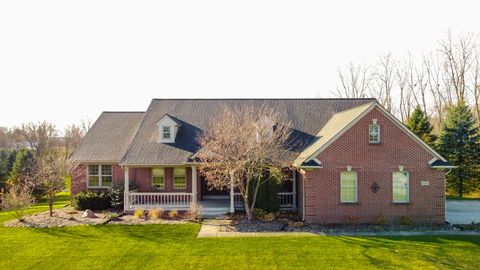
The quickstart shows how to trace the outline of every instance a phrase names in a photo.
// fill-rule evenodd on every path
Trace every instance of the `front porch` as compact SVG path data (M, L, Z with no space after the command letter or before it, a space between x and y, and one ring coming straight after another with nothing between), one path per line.
M145 184L142 190L129 190L129 186L132 175L130 170L135 168L124 167L125 176L124 181L124 211L132 211L138 209L142 209L161 208L165 210L188 210L191 203L198 203L202 208L203 214L209 216L219 215L233 212L244 209L243 202L240 193L236 193L232 185L229 191L223 192L222 194L212 193L213 195L201 194L206 193L204 179L198 175L196 166L189 166L187 175L185 176L185 180L189 181L184 192L170 191L145 190ZM277 195L277 197L281 210L297 210L296 182L295 175L290 184L285 187L289 190L282 190ZM169 186L168 182L174 180L170 175L166 173L165 186ZM149 186L153 186L152 174L149 178ZM131 179L135 181L140 179Z

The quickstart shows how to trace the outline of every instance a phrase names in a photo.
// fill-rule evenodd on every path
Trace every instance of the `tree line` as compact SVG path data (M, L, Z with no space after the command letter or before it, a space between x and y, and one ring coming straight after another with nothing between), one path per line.
M19 219L23 214L23 210L37 200L44 197L48 200L50 208L50 214L52 214L53 201L56 193L66 189L70 184L71 177L77 167L68 158L90 127L90 123L85 121L80 125L68 125L61 133L53 123L43 122L23 124L19 127L7 128L0 128L0 189L2 208L16 211Z
M476 34L471 33L454 35L449 31L444 38L438 41L438 47L418 58L414 58L411 54L404 58L396 59L390 54L381 56L370 65L349 63L346 67L338 69L339 82L335 93L336 97L351 98L360 98L371 97L376 98L381 105L400 119L416 134L424 141L435 149L451 163L457 167L447 174L447 189L448 193L460 196L477 191L480 187L480 142L478 126L480 122L480 44Z

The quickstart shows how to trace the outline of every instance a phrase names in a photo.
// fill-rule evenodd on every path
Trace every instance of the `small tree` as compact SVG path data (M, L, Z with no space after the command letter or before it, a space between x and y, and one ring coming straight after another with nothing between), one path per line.
M31 193L33 189L32 187L26 184L18 184L10 187L8 191L4 194L2 194L1 203L3 210L10 211L16 219L21 220L19 221L24 221L24 217L28 208L33 204L35 200Z
M288 167L292 157L286 146L290 132L289 123L285 122L286 117L279 111L273 108L265 107L244 106L234 108L226 106L210 124L198 140L200 145L200 149L197 155L200 171L204 176L209 186L213 188L228 189L233 185L241 194L248 221L253 219L252 210L255 206L258 191L260 186L266 182L272 176L280 182L286 179L281 170Z
M70 161L64 159L60 153L52 153L43 156L37 163L36 168L36 172L33 176L37 185L41 186L45 196L47 199L49 207L49 212L50 216L53 216L53 205L55 198L55 194L65 189L66 178L69 177L70 173L75 171L77 167L73 165Z
M458 167L454 169L447 176L447 188L456 192L461 197L466 193L475 189L478 184L478 168L480 153L480 138L478 133L478 129L475 125L473 114L466 104L461 100L457 105L450 108L439 139L438 151L448 160Z
M429 121L428 117L426 116L424 111L422 110L420 106L417 106L413 112L407 120L406 126L414 133L426 143L432 146L436 139L435 135L431 134L433 128Z

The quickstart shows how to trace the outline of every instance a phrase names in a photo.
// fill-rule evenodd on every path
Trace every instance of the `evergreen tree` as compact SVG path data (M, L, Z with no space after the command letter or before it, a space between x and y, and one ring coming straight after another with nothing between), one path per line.
M428 118L421 108L417 106L411 115L407 120L406 126L414 133L426 143L429 145L433 146L436 139L435 135L431 134L433 128Z
M443 155L447 160L457 167L451 171L447 176L447 189L453 191L461 197L465 194L478 188L479 173L478 168L480 153L480 139L473 115L468 106L462 101L450 108L439 139L438 148L439 153Z
M9 184L18 184L20 180L21 177L30 172L34 164L34 157L32 151L28 149L25 148L18 151L15 158L15 162L14 162L10 173L9 180L8 179Z
M16 155L16 150L0 149L0 190L6 188L7 181L8 179L14 163Z

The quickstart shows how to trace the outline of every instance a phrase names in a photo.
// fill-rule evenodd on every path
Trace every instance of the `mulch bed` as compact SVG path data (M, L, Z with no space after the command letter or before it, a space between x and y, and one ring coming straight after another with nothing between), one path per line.
M123 214L120 212L112 210L110 211L93 211L97 217L94 218L82 217L84 211L79 211L69 207L59 209L55 209L53 213L53 217L50 217L48 211L30 215L26 215L23 221L19 221L18 219L10 220L5 222L3 226L10 227L23 227L40 228L63 227L69 226L90 225L114 224L123 225L157 224L177 224L188 223L188 220L176 219L152 219L138 218L131 215Z
M308 232L319 233L323 232L327 233L338 232L380 232L413 231L457 231L461 229L447 224L443 225L382 225L360 224L351 225L345 224L332 225L312 224L307 224L303 222L295 221L291 221L287 219L280 219L271 222L259 221L249 222L246 220L235 220L227 224L222 224L219 230L221 232Z

